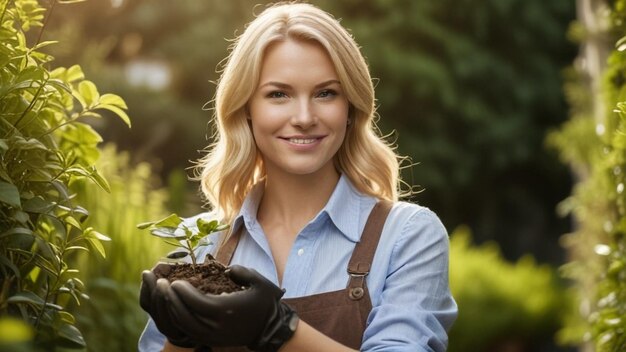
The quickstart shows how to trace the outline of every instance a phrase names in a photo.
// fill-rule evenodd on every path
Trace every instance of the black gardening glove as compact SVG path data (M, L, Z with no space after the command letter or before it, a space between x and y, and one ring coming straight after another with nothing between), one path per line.
M187 282L183 281L175 281L168 292L171 301L170 312L178 327L186 332L191 339L204 345L215 346L246 346L253 351L272 352L277 351L286 341L292 337L298 322L298 317L292 309L280 300L285 292L254 270L239 266L233 266L226 270L231 279L239 285L248 286L246 290L221 295L203 294Z
M170 269L170 264L159 264L151 271L144 271L142 274L142 281L140 293L140 305L151 317L160 332L174 345L181 347L190 348L198 345L190 339L184 331L177 326L170 316L168 308L169 300L168 292L170 285L169 281L164 278L157 279L155 273L160 274L167 274Z

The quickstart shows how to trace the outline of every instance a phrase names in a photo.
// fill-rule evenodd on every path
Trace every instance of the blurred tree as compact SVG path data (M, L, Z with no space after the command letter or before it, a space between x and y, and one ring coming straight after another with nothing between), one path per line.
M354 34L368 60L377 84L381 128L385 134L396 129L400 151L420 164L405 171L407 181L420 185L426 190L413 199L438 211L450 230L462 222L474 229L476 241L497 239L507 257L516 257L527 251L535 252L540 260L559 260L557 236L566 231L568 224L552 215L557 202L567 194L570 185L568 170L542 149L545 130L565 120L566 110L561 93L560 69L572 60L575 49L565 39L566 27L574 16L574 3L564 0L368 1L339 1L318 0L313 2L338 17ZM246 0L218 1L111 0L85 2L73 13L56 15L51 26L75 41L74 50L55 54L60 63L82 56L86 72L96 76L103 86L122 93L135 117L134 128L129 132L116 122L99 127L105 137L115 139L122 149L133 149L134 157L162 162L162 174L167 175L171 170L185 168L207 144L207 123L212 112L201 110L202 104L212 98L219 62L226 56L228 43L264 5L254 6Z
M435 209L449 228L464 222L472 228L478 241L497 239L507 257L516 257L529 250L540 258L558 260L557 238L568 226L553 216L555 205L568 192L570 184L567 169L557 166L556 157L545 152L543 145L545 131L566 118L566 110L561 91L561 69L573 59L574 51L565 36L567 25L574 17L574 4L569 0L547 1L537 0L389 1L323 1L324 5L343 20L344 25L352 29L371 65L373 76L379 78L377 89L383 131L397 130L400 151L419 163L406 178L426 189L414 199Z

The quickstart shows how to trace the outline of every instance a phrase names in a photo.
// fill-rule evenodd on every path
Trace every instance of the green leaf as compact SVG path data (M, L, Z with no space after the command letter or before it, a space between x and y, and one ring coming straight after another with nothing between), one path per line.
M43 214L47 213L54 208L54 204L46 200L40 196L36 196L24 202L23 206L23 210L27 212Z
M28 214L26 212L17 210L14 215L13 218L22 224L26 224L27 222L30 218Z
M66 85L62 80L56 79L51 79L46 83L56 89L59 93L67 93L71 94L71 88Z
M43 307L45 301L40 297L34 293L29 291L22 291L8 298L7 302L13 304L28 304L39 308Z
M76 321L74 316L70 313L65 311L61 311L59 312L58 312L62 321L69 324L75 324Z
M102 244L99 239L93 238L87 238L87 240L93 249L94 249L103 257L101 258L106 258L106 255L105 250Z
M31 138L27 139L22 137L16 136L13 141L12 147L15 149L24 150L41 150L46 151L49 149L45 145L35 138Z
M110 185L109 184L105 178L99 173L95 167L94 166L91 170L89 177L93 182L107 193L111 193Z
M18 234L27 235L35 236L34 235L31 229L26 228L16 227L17 228L12 228L0 234L0 238L4 238L5 237L14 235Z
M149 227L152 226L158 227L177 228L182 221L182 220L178 215L174 213L162 219L153 222L149 222L143 223L137 226L141 229L144 229Z
M98 100L100 96L97 88L94 83L90 81L84 80L79 83L78 90L80 94L84 100L87 107L93 107Z
M74 143L73 148L80 147L96 145L98 143L102 142L102 138L96 130L91 126L87 124L83 123L74 123L65 130L63 136L64 140L70 141Z
M61 340L60 343L61 346L69 348L83 348L87 346L81 333L75 326L68 324L62 324L58 332L58 335Z
M60 41L42 41L37 44L30 49L32 51L36 50L49 45L58 43Z
M44 74L45 70L37 66L31 66L21 71L15 81L19 83L24 82L28 82L30 87L35 81L39 82L44 80Z
M176 247L181 247L181 243L177 241L171 240L165 237L163 240L166 244Z
M103 94L100 98L98 102L98 104L116 106L123 109L128 109L128 108L125 102L120 96L114 94L106 93L108 94Z
M77 250L82 250L88 252L89 252L89 249L85 247L81 246L71 246L66 248L66 251Z
M82 166L78 165L77 166L71 167L66 170L67 173L80 176L89 178L91 180L97 185L101 188L108 193L110 193L110 187L107 181L98 172L93 166L86 168Z
M150 230L150 233L155 236L163 238L168 238L177 239L181 240L186 238L185 234L180 235L176 234L176 228L170 228L160 227L158 228L154 228Z
M74 227L79 230L82 230L82 226L81 225L74 217L70 216L66 216L66 217L62 219L68 224Z
M89 212L84 208L80 206L75 206L73 210L74 213L78 215L78 220L82 222L89 216Z
M83 80L85 77L83 72L80 66L78 65L74 65L67 69L65 78L67 82L72 82L80 80Z
M91 238L97 239L101 241L111 241L111 238L94 230L92 227L88 227L85 231L85 236Z
M90 172L84 167L80 165L76 165L76 166L68 168L66 170L67 173L71 174L85 177L89 177L90 176Z
M10 269L18 280L21 280L21 275L20 270L16 267L14 263L2 254L0 254L0 263L3 267L8 268Z
M18 249L26 251L31 251L34 243L37 239L31 235L18 234L20 235L14 235L9 238L6 242L6 246L12 249Z
M183 250L176 250L167 254L166 257L170 259L179 259L188 256L188 252Z
M0 182L0 202L3 202L11 206L16 207L21 207L21 204L19 191L15 185L1 181Z
M200 232L204 234L208 234L212 232L218 225L218 221L216 220L208 221L204 219L200 218L198 218L196 222L198 228Z
M157 222L153 221L151 222L144 222L136 225L137 228L140 229L146 229L152 226Z
M225 230L229 228L229 225L227 224L221 224L215 228L214 231L215 232L217 232Z
M55 248L53 244L39 237L36 237L36 242L39 249L39 255L44 259L52 264L56 264L59 259L56 253ZM53 266L53 270L57 270L55 266ZM63 232L65 231L60 231Z
M191 239L193 237L193 233L188 227L183 224L182 227L183 230L187 239Z
M129 128L131 127L131 122L129 117L125 111L118 107L113 105L100 105L96 107L108 110L114 113L118 116L126 123Z

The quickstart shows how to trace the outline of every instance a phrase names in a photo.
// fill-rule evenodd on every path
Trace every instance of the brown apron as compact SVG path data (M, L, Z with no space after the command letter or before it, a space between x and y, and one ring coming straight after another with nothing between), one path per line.
M385 200L378 202L371 211L363 231L360 241L356 244L347 268L350 278L347 287L341 290L295 298L284 299L282 300L295 310L300 318L314 328L338 342L353 349L360 349L368 316L372 308L371 302L365 279L369 272L385 221L393 203ZM215 258L222 263L228 265L237 247L241 230L231 236L218 251ZM249 350L243 347L217 348L213 347L213 352L244 352Z

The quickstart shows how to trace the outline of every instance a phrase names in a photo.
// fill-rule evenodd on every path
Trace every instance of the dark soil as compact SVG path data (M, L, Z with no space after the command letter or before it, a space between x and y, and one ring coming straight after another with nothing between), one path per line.
M218 294L235 292L244 290L248 287L238 285L225 274L226 267L217 261L208 254L203 264L197 264L195 268L192 264L184 263L179 263L171 264L169 272L165 270L161 272L155 272L156 278L167 278L171 283L175 280L185 280L202 292L219 295Z

